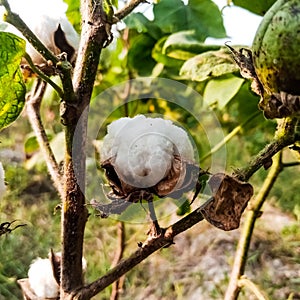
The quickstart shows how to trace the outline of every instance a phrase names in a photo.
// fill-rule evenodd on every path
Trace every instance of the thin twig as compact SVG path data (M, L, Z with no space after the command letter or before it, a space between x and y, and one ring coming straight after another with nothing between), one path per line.
M237 300L240 290L239 280L244 273L248 253L251 239L254 230L255 222L260 213L261 208L275 182L283 168L282 165L282 152L280 152L274 156L273 163L267 176L260 190L255 199L249 203L249 208L239 241L235 255L235 258L229 284L225 296L225 300Z
M61 88L54 82L43 72L37 67L34 64L30 56L26 53L25 53L24 57L28 63L34 73L35 73L43 80L51 85L62 99L64 94Z
M284 168L289 167L299 166L300 165L300 161L294 161L296 162L283 163L283 166Z
M127 3L124 7L115 13L114 18L114 23L116 23L123 19L124 18L132 12L136 7L142 3L148 3L148 1L146 0L131 0L131 1Z
M46 164L54 185L61 197L63 196L63 190L62 177L59 171L59 167L49 144L49 141L42 122L40 114L40 107L42 99L44 95L47 83L41 80L37 80L35 89L33 89L28 99L26 108L27 110L28 118L34 132L40 148L44 156Z

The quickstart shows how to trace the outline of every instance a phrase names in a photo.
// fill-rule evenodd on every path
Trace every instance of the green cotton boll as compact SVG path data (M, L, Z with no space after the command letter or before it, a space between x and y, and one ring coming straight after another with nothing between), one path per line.
M278 0L265 15L257 31L253 44L253 58L256 73L266 92L269 94L284 92L295 95L300 95L300 43L300 37L299 33L300 23L300 2L297 0Z

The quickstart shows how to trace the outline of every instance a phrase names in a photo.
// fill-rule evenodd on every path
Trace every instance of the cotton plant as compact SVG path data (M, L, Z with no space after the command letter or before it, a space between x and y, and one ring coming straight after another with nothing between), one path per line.
M197 182L199 169L194 149L190 139L186 131L169 120L158 118L147 117L143 115L138 115L133 118L125 117L112 122L107 128L107 134L104 138L100 149L101 165L105 170L112 191L107 195L112 201L112 206L123 201L124 207L133 202L137 202L143 200L147 200L150 206L150 215L155 227L153 232L155 235L159 234L160 229L158 225L152 205L153 194L161 198L167 197L179 198L184 193L194 188ZM110 207L110 213L122 212L119 205L115 209Z

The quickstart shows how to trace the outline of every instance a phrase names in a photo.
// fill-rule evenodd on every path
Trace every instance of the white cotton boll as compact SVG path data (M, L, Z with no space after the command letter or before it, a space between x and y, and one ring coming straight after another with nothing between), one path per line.
M57 298L59 291L59 287L54 277L51 263L49 259L37 258L30 266L28 273L29 284L31 288L38 297L43 298Z
M172 167L174 155L180 156L182 161L190 162L194 162L194 151L190 140L186 132L181 128L175 125L169 120L165 120L161 118L147 118L141 114L133 118L122 118L112 123L108 127L108 132L103 141L103 145L100 153L102 162L106 160L110 159L117 173L121 180L130 185L139 188L146 188L154 186L166 176Z
M4 195L6 190L5 179L5 174L2 163L0 161L0 201L1 199Z
M43 299L48 298L57 298L60 288L56 281L54 277L52 264L49 258L41 259L43 258L37 258L31 263L28 273L28 278L30 286L33 291L38 297ZM87 263L86 259L82 256L82 271L84 275L87 269ZM60 263L61 252L58 252L54 254L56 258ZM50 257L50 253L49 256Z
M115 142L115 140L120 137L118 137L118 134L123 127L127 125L127 123L132 119L124 117L117 120L108 125L107 130L107 134L104 138L103 142L103 146L101 148L101 160L104 161L111 158L116 155L117 150L118 148Z
M64 33L68 44L76 50L78 49L79 41L79 36L69 21L66 16L67 4L60 0L51 1L41 0L11 0L9 1L12 11L17 13L27 25L43 43L43 44L57 55L61 52L54 43L54 34L57 30L59 25ZM26 51L31 57L34 63L39 64L45 61L40 54L27 42L26 45ZM9 26L6 31L12 32L24 38L21 33L17 31L13 26ZM67 58L71 60L71 57Z

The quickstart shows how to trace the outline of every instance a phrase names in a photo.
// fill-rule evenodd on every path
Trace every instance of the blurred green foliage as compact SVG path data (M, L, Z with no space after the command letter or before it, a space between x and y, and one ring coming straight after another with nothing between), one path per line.
M251 92L250 83L240 76L236 65L224 47L204 44L206 37L226 37L221 13L211 0L191 0L186 4L179 0L159 0L153 7L153 19L148 19L143 13L135 12L125 19L126 27L117 28L114 41L108 48L103 49L93 93L91 108L97 113L91 114L91 122L100 140L106 133L106 126L114 120L126 116L134 116L139 113L168 118L188 130L197 148L199 159L211 151L206 129L214 131L216 125L210 116L215 115L225 136L240 124L247 123L226 145L225 155L221 158L226 161L226 171L243 166L272 139L277 122L266 120L258 109L259 97ZM60 201L52 186L43 159L24 114L10 127L3 130L0 137L0 159L4 165L8 190L5 198L0 202L0 222L17 220L28 225L0 238L0 299L20 299L21 295L15 280L27 276L27 270L32 260L38 256L47 257L50 247L59 252L60 244ZM88 206L90 214L85 233L84 254L88 261L88 272L85 280L90 282L106 272L112 263L116 245L116 219L98 219L95 211ZM144 262L129 273L125 280L124 287L128 292L122 299L132 299L136 292L145 289L146 281L149 285L155 280L162 284L154 293L157 299L175 299L185 295L185 282L179 280L173 272L168 273L169 279L164 278L165 274L153 274L153 265L158 267L161 260L175 268L179 256L170 251L159 254L156 262ZM270 196L272 203L299 219L299 167L291 167L282 173ZM63 129L59 117L59 98L49 87L42 105L42 118L58 161L62 160ZM278 239L270 239L271 243L277 244L279 254L294 245L299 248L299 227L287 227ZM145 224L126 224L127 241L125 255L130 254L140 240L144 240L147 229ZM158 84L153 90L143 80L137 81L142 76L173 79L185 87L175 91ZM76 29L80 31L79 1L67 1L69 8L67 14ZM184 215L190 211L186 196L174 204L174 215ZM211 299L220 299L227 281L226 277L210 291ZM183 275L200 286L204 282L205 270ZM97 193L103 197L100 184L92 178L87 190L87 196ZM251 180L257 191L267 172L261 169ZM95 299L108 299L110 295L109 287ZM209 168L212 161L208 159L200 162L202 168ZM286 161L296 160L287 150L285 156ZM271 280L264 284L267 290L273 289ZM98 170L99 182L104 180L103 172ZM190 96L190 89L197 91L196 96ZM255 11L255 7L248 2L248 9ZM25 84L30 91L32 79ZM116 1L105 1L117 7ZM237 5L246 6L240 1L234 1ZM265 274L260 274L259 279L263 282ZM89 153L88 159L92 159L95 153ZM292 250L288 256L294 258L295 254ZM136 80L134 85L129 82L132 78ZM167 225L170 217L164 220ZM263 250L259 248L258 256Z

